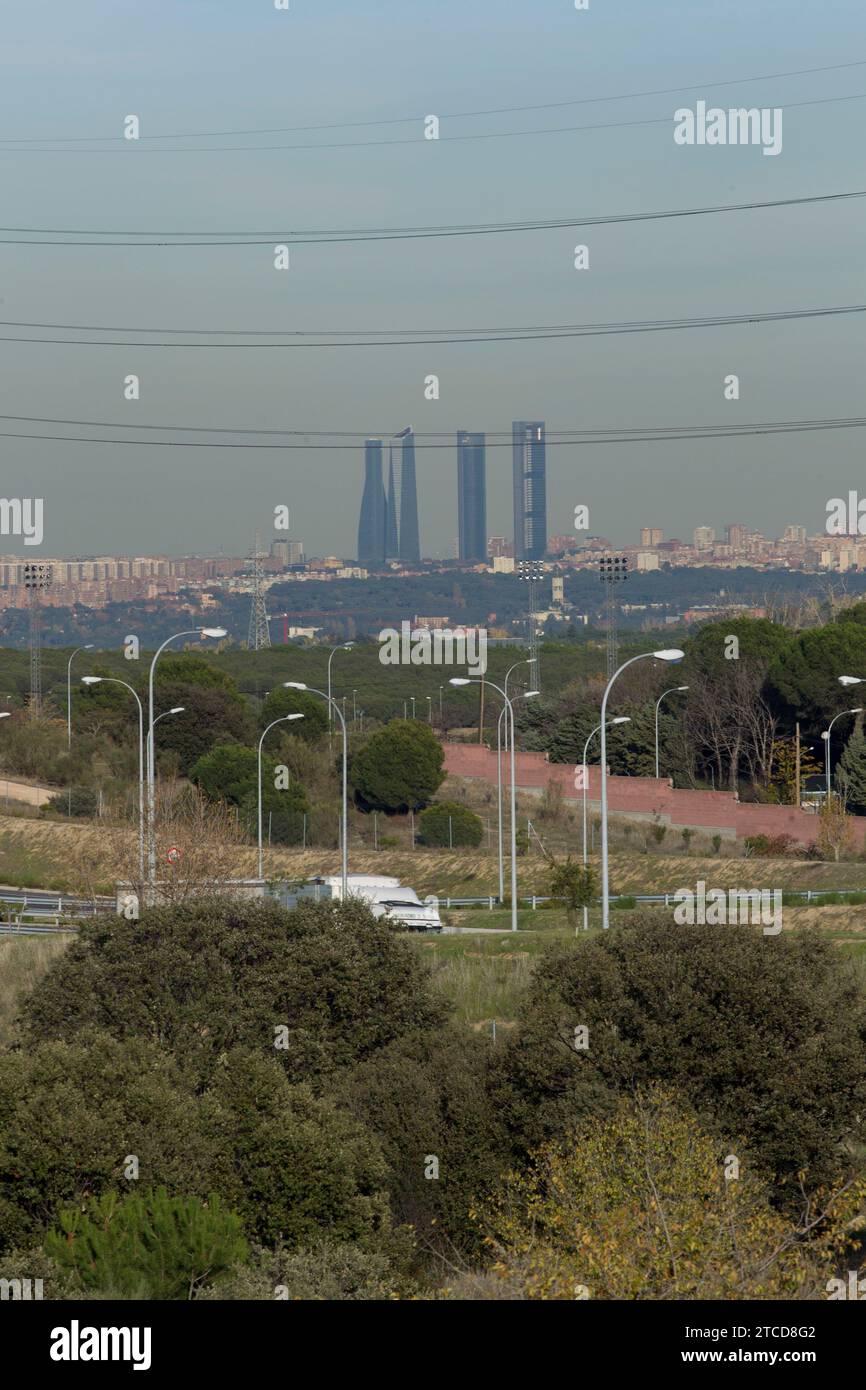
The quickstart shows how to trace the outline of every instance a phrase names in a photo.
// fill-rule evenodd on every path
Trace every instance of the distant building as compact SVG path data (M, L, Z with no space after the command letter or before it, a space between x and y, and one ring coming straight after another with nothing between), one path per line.
M386 530L386 501L382 478L383 440L370 438L365 441L365 474L358 529L357 556L359 562L366 562L375 567L383 563L385 556Z
M642 527L640 533L640 544L642 549L653 548L657 547L663 540L663 532L660 528L646 527Z
M645 572L659 569L659 556L656 550L649 551L638 551L635 558L637 571L641 572Z
M486 466L484 433L457 432L458 524L458 558L462 561L484 561L487 556L486 525Z
M487 554L489 558L494 559L497 557L513 557L513 545L507 538L499 536L493 536L488 539L487 546Z
M513 471L514 555L516 560L543 558L547 548L546 470L545 431L544 422L515 421L512 426Z
M711 549L715 541L715 532L713 528L705 526L699 526L694 529L693 536L693 544L695 549L699 551L707 550Z
M733 549L735 553L744 550L749 530L747 526L741 523L731 523L726 525L725 530L725 540Z

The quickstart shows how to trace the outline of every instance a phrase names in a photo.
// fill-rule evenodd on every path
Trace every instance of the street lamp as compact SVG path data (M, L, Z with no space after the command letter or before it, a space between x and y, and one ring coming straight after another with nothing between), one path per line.
M428 695L426 697L428 704L428 723L432 729L433 724L433 709L432 696Z
M655 776L658 781L659 778L659 707L663 699L670 693L685 692L690 688L686 685L674 687L664 691L655 704Z
M262 745L266 735L277 723L303 719L304 715L300 713L290 713L273 721L265 728L258 742L257 765L258 811L258 878L263 879L262 807Z
M530 658L521 660L513 664L506 673L504 681L504 689L507 695L508 689L508 682L511 675L521 664L528 664L537 666L538 660L535 656ZM505 747L508 748L507 728L506 735Z
M326 693L299 682L283 682L284 687L307 692L329 701L341 722L343 746L342 767L342 901L346 903L348 894L348 822L347 807L348 803L347 792L347 737L345 717L336 701L329 697Z
M837 720L847 714L856 715L863 712L863 707L858 707L853 709L842 711L831 720L827 730L822 732L821 737L825 745L825 756L826 782L828 805L831 792L831 768L830 747L831 735L833 726ZM850 680L845 683L856 683Z
M83 684L90 687L100 683L115 683L127 689L135 698L139 713L139 872L142 883L144 879L145 804L144 797L144 751L143 708L141 700L136 690L130 684L117 678L109 678L98 676L85 676L81 678ZM184 707L177 707L156 718L154 725L168 714L182 713Z
M219 628L198 628L174 634L163 642L154 655L150 666L148 686L147 787L148 857L148 876L151 887L155 887L156 865L155 804L155 759L154 736L154 679L155 669L159 656L174 641L187 636L220 639L227 635L226 629Z
M585 869L588 862L587 833L587 793L588 773L587 758L589 745L592 739L601 729L600 723L589 735L584 746L582 767L583 779L583 864ZM609 721L609 725L617 725L632 721L629 716L619 716ZM585 931L588 925L588 910L585 905L583 911Z
M606 686L601 707L601 794L602 868L602 928L607 929L609 925L608 835L607 812L606 733L606 711L609 694L618 676L629 666L639 660L652 658L670 662L676 662L684 658L684 652L679 649L662 649L654 652L642 653L629 659L613 672Z
M75 649L72 653L68 661L67 672L67 721L68 749L71 750L71 668L74 657L80 652L86 650L92 650L94 644L86 644Z
M516 856L516 792L514 738L514 718L513 703L503 689L487 679L486 684L499 693L502 697L509 714L510 723L511 783L511 867L512 931L517 932L517 879ZM481 680L455 677L448 682L454 686L462 686L470 684L481 684ZM538 695L538 690L524 692L524 698L528 699Z
M327 688L328 710L329 739L331 735L330 731L332 720L331 704L332 700L331 665L334 655L337 651L344 650L348 651L353 648L354 644L353 642L342 643L331 648L327 665Z
M508 709L504 704L497 721L497 803L498 849L499 893L500 902L504 900L504 866L503 843L502 788L502 723ZM506 731L505 745L507 750L509 745ZM528 693L534 696L539 693L534 691ZM514 699L521 698L518 694ZM505 684L507 689L507 675Z

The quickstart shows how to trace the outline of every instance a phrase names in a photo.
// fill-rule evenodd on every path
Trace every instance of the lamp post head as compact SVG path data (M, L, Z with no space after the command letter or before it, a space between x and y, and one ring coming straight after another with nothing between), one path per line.
M684 685L676 688L677 692L684 692L689 690L689 685Z
M81 682L87 685L94 685L101 682L103 678L99 676L90 675L81 677Z
M677 662L684 658L685 652L679 649L663 649L652 652L652 656L667 662Z
M215 638L219 639L227 636L227 630L218 626L217 628L202 628L201 633L202 637Z
M170 715L178 714L185 711L185 707L180 707L175 707L171 708L168 712L169 716Z
M524 699L530 699L536 697L541 693L537 690L529 690L524 693Z
M11 717L11 712L0 712L0 719Z
M308 688L305 683L295 682L284 682L283 684L284 688L294 689L304 691Z
M622 724L627 722L631 722L631 717L625 716L618 716L611 720L610 723L612 725L617 725Z
M454 686L462 686L470 684L471 682L469 678L453 677L455 678L450 678L449 683Z
M286 720L291 721L302 719L305 717L303 713L292 713L284 717Z
M840 683L846 686L862 683L862 678L850 676L845 675L838 677L839 684Z
M94 644L87 644L81 649L84 650L92 650L94 646Z
M859 707L848 710L848 713L854 715L858 714L863 712L863 707Z

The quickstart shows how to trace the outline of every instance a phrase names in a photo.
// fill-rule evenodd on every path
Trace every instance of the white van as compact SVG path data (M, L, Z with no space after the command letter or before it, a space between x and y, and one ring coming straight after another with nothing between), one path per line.
M408 930L437 932L442 930L437 897L430 895L422 902L413 888L402 885L397 877L389 876L363 875L349 875L347 881L348 896L356 898L367 904L375 917L401 923ZM301 900L326 901L340 901L342 897L342 877L338 875L315 877L299 887L277 889L277 895L284 906L292 908Z

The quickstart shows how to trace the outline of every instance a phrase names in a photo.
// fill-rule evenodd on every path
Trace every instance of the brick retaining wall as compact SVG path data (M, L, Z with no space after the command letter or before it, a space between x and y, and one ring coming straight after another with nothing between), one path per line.
M740 802L732 793L720 791L674 790L669 779L607 776L609 813L644 820L658 818L661 823L676 827L715 832L741 839L761 833L772 836L786 834L806 846L816 840L817 816L795 807ZM575 788L575 767L570 764L549 764L542 753L518 752L514 755L518 790L539 795L549 783L559 782L567 800L582 805L583 793ZM449 774L482 780L497 785L497 753L479 745L444 743L445 767ZM600 769L596 764L588 768L587 804L594 811L600 806ZM861 847L866 843L866 817L850 817L856 844ZM503 785L507 785L510 774L508 755L503 755Z

